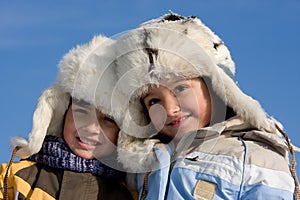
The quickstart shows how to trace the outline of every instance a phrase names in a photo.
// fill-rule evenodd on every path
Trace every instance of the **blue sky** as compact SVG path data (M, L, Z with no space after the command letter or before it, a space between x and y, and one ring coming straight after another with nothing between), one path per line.
M96 34L103 34L107 36L112 36L124 31L135 28L141 22L161 16L170 10L183 15L196 15L217 34L221 37L230 50L237 67L236 78L242 90L259 101L267 112L283 123L287 133L295 145L300 146L300 135L299 130L300 120L299 113L300 91L299 87L300 83L300 13L300 0L228 0L224 1L210 0L166 0L162 1L156 0L148 1L144 0L134 1L94 1L90 0L82 1L53 0L49 1L0 1L0 50L1 70L0 89L1 93L0 116L1 127L0 154L0 162L7 162L10 158L9 140L13 136L20 136L27 137L31 130L32 117L38 98L43 90L55 81L58 63L64 54L77 45L87 42ZM296 153L297 157L300 163L300 153ZM298 164L297 169L299 174L300 168Z

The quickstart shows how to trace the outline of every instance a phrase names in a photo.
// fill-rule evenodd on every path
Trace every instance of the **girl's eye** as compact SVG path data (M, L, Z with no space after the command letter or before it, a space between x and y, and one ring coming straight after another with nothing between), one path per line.
M179 85L175 87L173 91L174 91L175 94L177 94L183 91L189 87L185 85Z
M159 102L159 99L155 98L152 99L151 98L148 102L148 105L149 107Z

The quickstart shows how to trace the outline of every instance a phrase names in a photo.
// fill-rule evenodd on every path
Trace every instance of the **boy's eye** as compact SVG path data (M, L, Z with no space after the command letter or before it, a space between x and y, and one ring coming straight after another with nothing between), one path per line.
M74 112L77 113L88 114L88 111L84 109L78 108L74 109Z
M175 94L177 94L183 91L189 87L185 85L179 85L175 87L173 91L174 91Z
M104 119L105 120L114 124L116 124L115 120L112 119L112 118L105 116Z

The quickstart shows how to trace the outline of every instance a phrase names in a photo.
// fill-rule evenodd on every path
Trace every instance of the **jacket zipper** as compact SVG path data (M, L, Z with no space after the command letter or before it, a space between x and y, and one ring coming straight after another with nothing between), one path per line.
M147 197L149 185L148 184L149 174L150 176L151 171L150 171L146 173L144 179L143 187L141 196L141 200L145 200L146 196ZM167 185L166 189L168 189L170 180L170 176L176 161L174 159L174 163L173 160L176 156L176 151L174 151L171 156L170 160L170 164L168 176ZM169 190L166 190L166 194L168 191Z

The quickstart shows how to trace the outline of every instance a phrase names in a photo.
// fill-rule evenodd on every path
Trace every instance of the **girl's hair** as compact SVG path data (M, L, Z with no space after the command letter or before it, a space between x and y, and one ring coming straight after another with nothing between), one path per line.
M216 93L213 89L212 86L211 80L207 77L198 77L203 80L207 87L209 92L212 104L212 115L211 120L209 125L213 125L213 124L221 122L226 120L236 115L236 114L232 108L227 105L226 104Z

